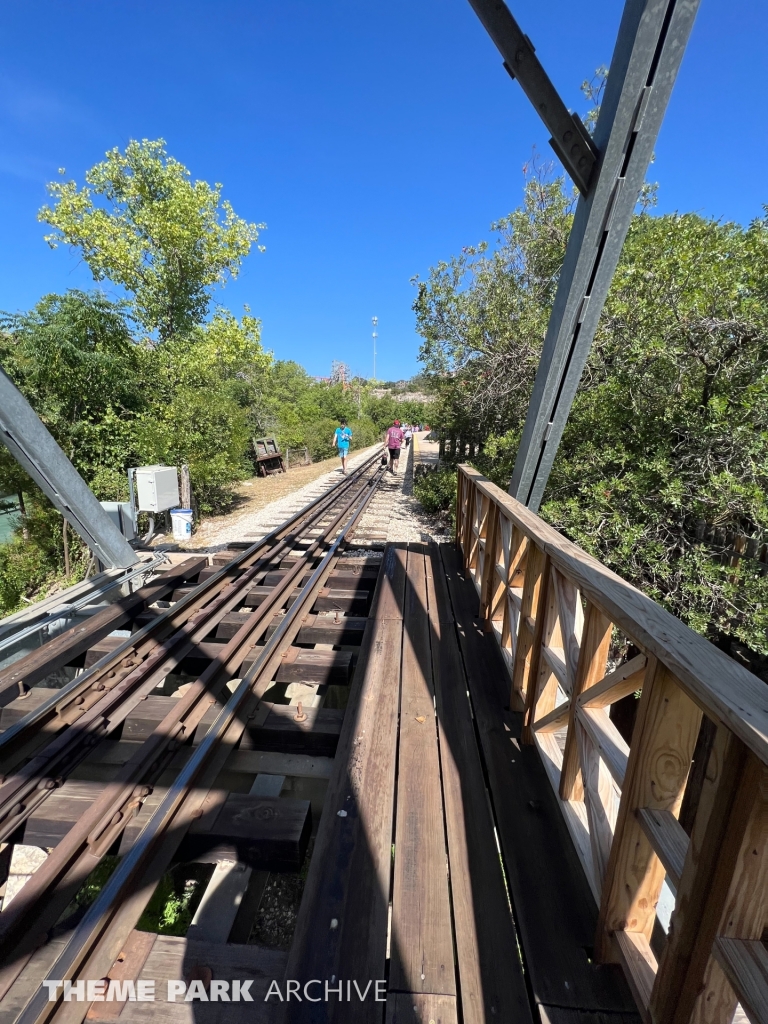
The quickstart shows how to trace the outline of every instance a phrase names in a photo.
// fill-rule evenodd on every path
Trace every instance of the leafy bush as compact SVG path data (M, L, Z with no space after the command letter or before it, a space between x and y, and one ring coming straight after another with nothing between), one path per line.
M451 469L439 469L419 475L414 481L414 493L426 512L433 514L450 510L452 519L455 517L456 483L456 471Z

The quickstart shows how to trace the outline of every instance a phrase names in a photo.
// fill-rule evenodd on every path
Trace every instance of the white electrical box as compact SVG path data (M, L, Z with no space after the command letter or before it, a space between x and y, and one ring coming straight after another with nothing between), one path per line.
M173 467L159 466L146 466L135 469L135 483L138 511L156 513L165 511L179 506L179 490L177 469Z

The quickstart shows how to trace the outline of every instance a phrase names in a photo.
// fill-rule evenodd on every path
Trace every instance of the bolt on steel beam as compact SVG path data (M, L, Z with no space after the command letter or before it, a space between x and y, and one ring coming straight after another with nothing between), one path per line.
M121 534L90 489L38 417L33 408L1 368L0 371L0 438L20 465L43 491L104 566L124 568L135 564L140 558Z
M540 503L589 352L619 258L699 5L700 0L627 0L624 10L593 141L600 155L588 196L579 199L509 489L509 493L536 512Z

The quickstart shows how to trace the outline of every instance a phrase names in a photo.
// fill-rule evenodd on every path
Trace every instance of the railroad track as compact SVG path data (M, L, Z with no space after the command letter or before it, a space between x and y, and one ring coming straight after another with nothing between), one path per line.
M337 648L360 642L365 608L376 578L375 566L341 556L382 475L378 451L355 471L258 542L235 553L215 556L223 565L208 566L205 558L193 557L165 573L114 608L67 632L0 673L0 694L19 693L2 711L0 743L0 843L30 841L30 831L75 783L70 780L106 750L117 767L100 783L94 781L73 820L57 817L60 837L43 863L0 915L0 1016L24 1024L80 1022L89 1004L49 1000L45 988L38 988L25 1004L14 987L31 957L55 936L57 924L88 876L107 854L118 849L122 856L103 889L78 922L48 970L46 977L72 981L107 976L161 877L197 826L216 817L230 795L215 786L217 778L237 747L253 748L255 735L269 749L280 750L281 740L265 739L271 718L282 728L283 746L292 751L320 717L317 707L275 705L261 698L280 679L329 680L350 670L351 654ZM63 688L51 692L38 685L48 672L80 658L85 669ZM161 697L151 695L168 677L186 670L189 681ZM309 807L299 829L297 856L303 856L309 834ZM135 631L123 639L108 635L128 622ZM329 650L309 651L306 645L318 641ZM258 804L268 819L270 797Z

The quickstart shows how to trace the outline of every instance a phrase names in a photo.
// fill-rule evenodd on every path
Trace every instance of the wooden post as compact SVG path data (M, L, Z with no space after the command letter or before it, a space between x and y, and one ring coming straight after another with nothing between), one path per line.
M728 1020L736 1005L721 969L710 958L716 934L731 935L741 938L761 938L765 917L766 870L768 863L764 831L753 844L756 815L762 814L765 831L765 795L760 796L760 780L764 769L737 738L721 727L717 732L709 759L677 897L677 904L651 998L651 1014L659 1024L685 1024L689 1021Z
M614 933L624 931L635 934L645 946L650 941L658 900L666 872L635 815L639 807L668 811L677 817L701 721L701 712L684 692L673 675L655 657L649 657L629 755L614 839L603 889L595 946L596 959L603 962L614 959L612 937Z
M497 504L489 499L489 505L486 523L486 542L482 577L480 581L480 594L479 617L483 620L485 632L491 631L490 613L496 588L497 579L496 566L500 512Z
M586 689L600 681L604 676L610 646L612 631L612 624L594 604L588 601L586 612L582 643L580 649L576 676L570 700L568 726L560 782L560 798L566 800L583 800L583 788L581 779L577 741L574 728L577 697Z
M525 713L522 740L527 743L533 743L531 725L535 702L542 642L546 623L549 598L550 564L549 557L531 541L527 558L512 687L512 697L517 692L525 697Z
M181 504L183 509L191 509L191 484L189 467L186 463L181 466Z
M466 489L466 481L460 467L457 467L456 496L455 529L455 544L458 550L461 546L460 542L463 535L462 529L463 525L463 496Z

